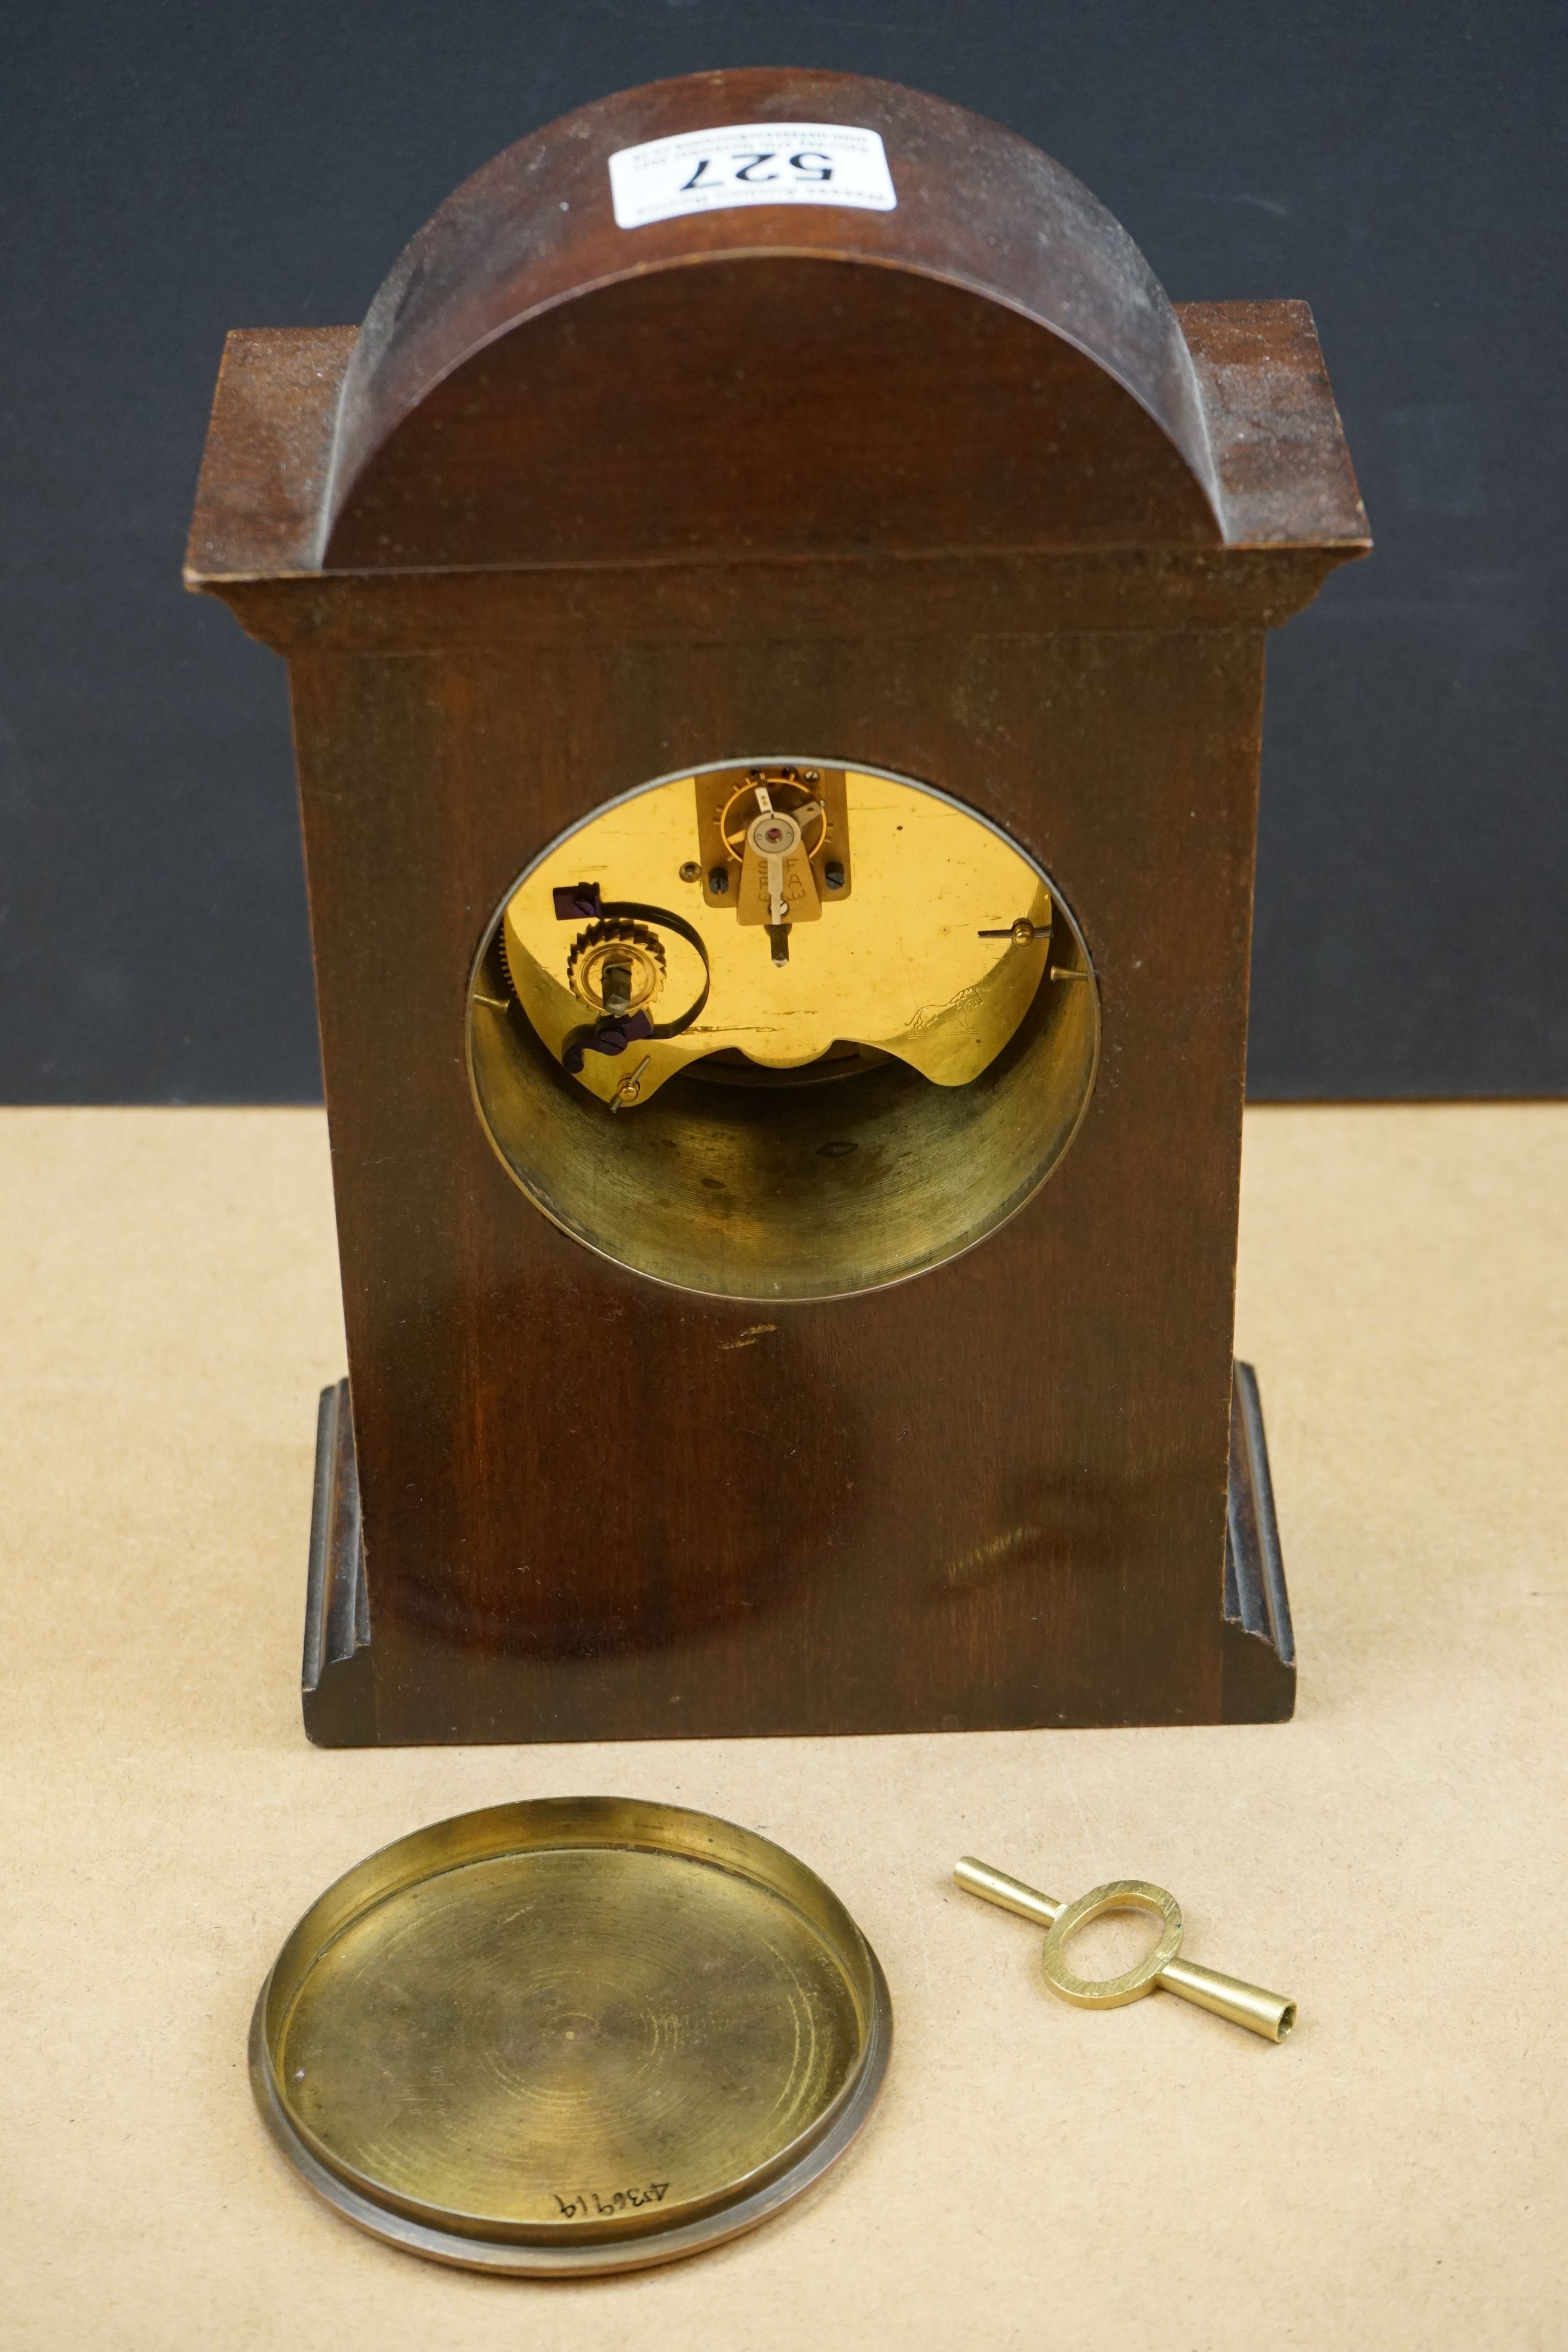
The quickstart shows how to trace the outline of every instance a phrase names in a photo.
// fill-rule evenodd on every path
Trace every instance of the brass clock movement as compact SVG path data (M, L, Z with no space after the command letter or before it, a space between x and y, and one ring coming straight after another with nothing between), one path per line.
M1016 136L930 97L854 77L775 70L703 75L611 97L520 142L471 179L412 242L358 329L251 331L228 341L186 570L289 660L344 1288L349 1376L322 1400L306 1629L305 1721L326 1742L573 1738L1258 1719L1289 1713L1296 1669L1256 1382L1231 1360L1237 1201L1265 636L1369 542L1309 312L1297 301L1172 305L1126 234L1072 177Z
M1098 1024L1094 982L1079 932L1041 870L980 816L915 781L810 760L775 757L655 782L596 813L545 852L509 893L477 968L468 1022L475 1097L497 1152L531 1200L567 1231L620 1263L694 1291L760 1300L837 1297L895 1280L955 1255L1011 1213L1046 1177L1073 1134L1093 1086Z

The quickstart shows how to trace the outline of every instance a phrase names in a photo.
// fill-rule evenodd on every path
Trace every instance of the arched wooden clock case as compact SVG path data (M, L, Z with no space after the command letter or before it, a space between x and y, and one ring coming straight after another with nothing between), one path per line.
M289 661L347 1321L349 1380L323 1399L306 1636L306 1726L325 1743L521 1740L1273 1719L1291 1711L1295 1664L1255 1385L1231 1363L1237 1188L1265 637L1368 541L1308 310L1295 301L1171 305L1126 234L1067 173L1010 133L931 98L848 76L751 70L666 82L596 103L513 146L458 191L404 254L361 329L241 331L225 352L186 572ZM844 125L879 136L895 202L753 202L620 225L608 162L668 136Z

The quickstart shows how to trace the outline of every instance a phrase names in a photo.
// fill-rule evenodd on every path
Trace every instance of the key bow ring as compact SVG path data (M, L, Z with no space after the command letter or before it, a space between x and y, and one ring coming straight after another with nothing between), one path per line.
M963 1890L1048 1928L1041 1959L1047 1982L1059 1998L1079 2008L1108 2009L1125 2005L1158 1989L1172 1992L1276 2043L1286 2038L1296 2021L1296 2004L1289 1999L1180 1958L1184 1921L1179 1905L1169 1891L1140 1880L1109 1882L1068 1903L1060 1903L970 1855L956 1863L952 1877ZM1161 1933L1152 1949L1136 1966L1111 1979L1084 1979L1068 1968L1064 1955L1067 1940L1080 1927L1107 1912L1131 1909L1147 1912L1161 1921Z

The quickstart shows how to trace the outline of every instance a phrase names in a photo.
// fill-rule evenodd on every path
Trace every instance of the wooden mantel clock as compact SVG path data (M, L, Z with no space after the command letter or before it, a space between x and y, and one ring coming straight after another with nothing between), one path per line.
M699 75L609 98L522 140L465 184L407 247L360 328L237 332L223 359L186 573L289 658L347 1321L349 1381L323 1400L306 1635L306 1727L331 1745L1266 1720L1291 1712L1295 1664L1255 1387L1231 1362L1238 1167L1265 636L1367 543L1365 520L1304 304L1171 304L1126 233L1069 174L1015 136L946 103L872 79L773 69Z

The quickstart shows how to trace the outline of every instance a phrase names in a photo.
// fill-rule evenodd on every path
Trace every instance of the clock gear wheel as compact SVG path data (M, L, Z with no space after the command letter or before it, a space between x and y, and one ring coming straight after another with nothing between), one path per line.
M649 1007L659 994L666 976L666 952L657 932L628 919L606 918L585 928L574 941L567 957L566 978L573 993L595 1014L621 1018Z

